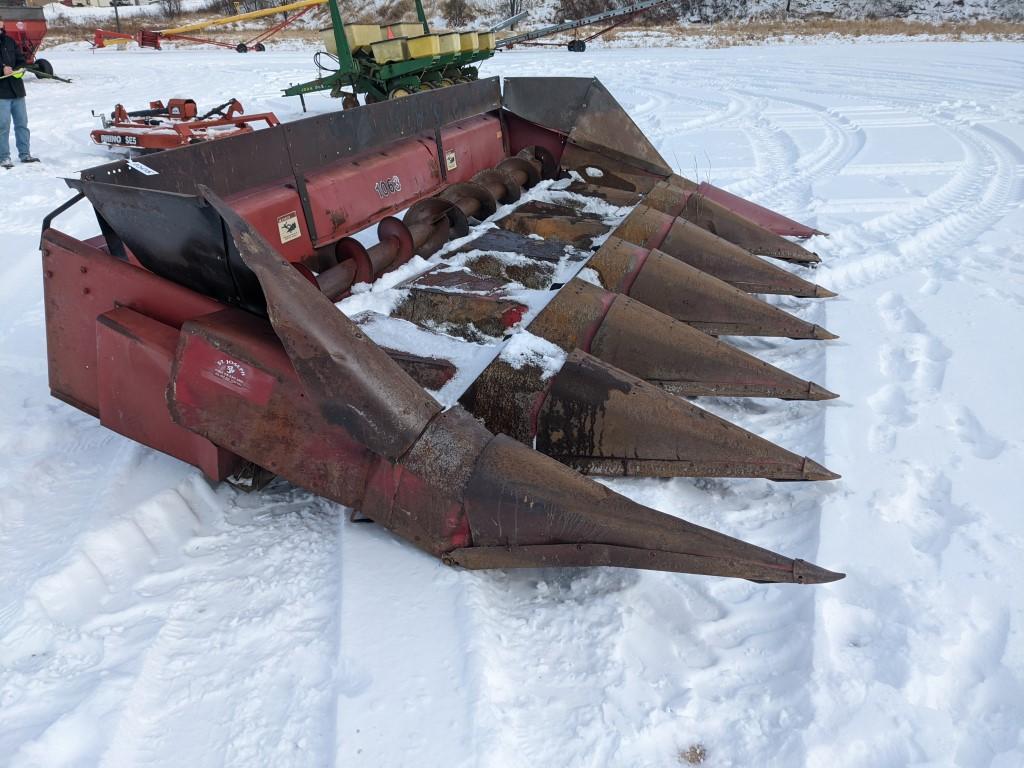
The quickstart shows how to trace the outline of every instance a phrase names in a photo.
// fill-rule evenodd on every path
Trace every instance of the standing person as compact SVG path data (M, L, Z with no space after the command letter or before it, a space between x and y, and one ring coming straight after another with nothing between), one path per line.
M10 124L13 118L16 145L21 163L39 162L30 153L29 143L30 133L28 126L25 86L20 77L14 74L19 70L23 70L26 62L20 48L14 40L5 33L4 21L0 18L0 60L3 76L0 80L0 167L8 169L13 167L10 157L9 138Z

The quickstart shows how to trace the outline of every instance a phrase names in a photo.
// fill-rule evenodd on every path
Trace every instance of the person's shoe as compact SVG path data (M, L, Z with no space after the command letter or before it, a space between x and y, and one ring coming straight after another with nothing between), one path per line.
M24 155L19 158L22 163L33 163L40 162L39 158L37 158L29 154L30 155Z
M10 169L14 167L14 165L10 158L4 158L0 163L0 167L6 169Z

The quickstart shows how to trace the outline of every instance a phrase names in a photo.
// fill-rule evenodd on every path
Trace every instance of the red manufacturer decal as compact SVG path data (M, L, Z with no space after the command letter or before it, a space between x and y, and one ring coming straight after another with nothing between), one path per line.
M244 398L261 406L269 401L276 382L275 377L249 363L239 361L193 336L186 348L184 360L188 369L197 373L198 378L229 390ZM183 392L179 383L178 392L186 400L190 399L187 393Z

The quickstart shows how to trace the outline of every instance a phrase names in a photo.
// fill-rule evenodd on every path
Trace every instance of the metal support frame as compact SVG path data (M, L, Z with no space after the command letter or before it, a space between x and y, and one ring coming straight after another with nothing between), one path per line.
M510 48L516 45L527 44L536 39L553 35L561 32L574 30L582 27L599 24L611 20L618 21L596 34L584 40L588 41L624 23L649 10L664 5L677 2L677 0L643 0L629 6L599 13L579 19L564 22L503 39L497 43L497 48ZM555 45L551 43L538 43L544 45Z

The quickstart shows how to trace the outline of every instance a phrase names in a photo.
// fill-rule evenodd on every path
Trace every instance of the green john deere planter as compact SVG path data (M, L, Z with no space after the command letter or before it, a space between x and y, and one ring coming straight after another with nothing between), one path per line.
M430 31L421 1L415 0L418 22L386 25L358 24L347 25L342 21L336 0L329 0L332 26L323 32L326 51L316 53L314 60L321 73L316 79L289 87L283 94L302 98L305 94L327 90L335 97L342 98L345 109L358 106L357 94L364 94L367 103L402 97L413 93L476 80L478 75L476 64L495 55L494 32Z

